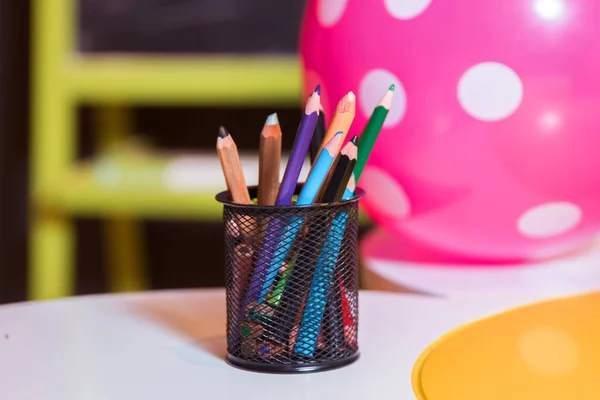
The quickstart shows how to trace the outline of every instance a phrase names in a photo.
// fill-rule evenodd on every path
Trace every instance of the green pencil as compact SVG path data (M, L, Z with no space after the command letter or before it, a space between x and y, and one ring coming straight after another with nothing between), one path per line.
M270 294L268 299L269 303L274 304L272 305L279 306L281 298L290 274L291 274L294 264L295 266L296 259L294 258L285 268L285 269L281 274L280 278L272 292Z
M392 84L379 103L373 112L359 139L357 160L355 170L354 168L355 181L358 182L377 138L381 130L392 104L393 93L396 85Z

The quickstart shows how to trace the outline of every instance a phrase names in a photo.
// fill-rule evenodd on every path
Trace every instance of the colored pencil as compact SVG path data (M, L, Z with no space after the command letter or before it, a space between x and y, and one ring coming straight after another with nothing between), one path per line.
M281 159L281 147L282 135L277 115L275 113L268 116L260 136L259 167L258 204L271 206L275 204L276 199L279 187L279 171Z
M318 85L306 104L304 116L301 121L277 196L275 206L290 206L298 180L318 118L320 99L320 85ZM259 255L246 292L246 305L261 298L262 289L268 272L279 237L285 225L285 221L281 218L274 218L269 221Z
M301 121L282 180L276 200L276 205L281 206L286 206L290 205L297 183L315 128L318 119L320 99L320 85L318 85L308 101L305 109L305 113Z
M324 181L332 164L334 161L343 137L342 132L338 132L327 144L319 155L318 159L310 171L306 181L300 193L296 202L297 207L312 204ZM292 217L287 222L280 236L266 277L258 301L262 302L266 299L274 280L281 265L284 261L303 223L303 218L299 217Z
M384 123L392 103L393 93L396 87L392 84L374 111L359 139L357 159L357 164L350 180L347 188L341 200L348 200L353 198L358 179L361 175L367 162L375 142ZM357 178L356 173L360 172Z
M310 158L311 164L314 164L317 158L320 149L325 137L326 131L325 115L323 109L320 109L320 111L317 123L313 137L311 141L310 150Z
M343 240L345 228L348 217L348 212L342 212L333 221L328 231L322 248L318 256L314 269L313 277L304 309L302 314L299 331L294 352L300 355L313 357L318 337L322 324L331 285L334 284L334 274ZM318 237L322 240L323 233L321 231Z
M347 143L338 155L331 169L331 172L328 176L326 181L323 185L324 189L321 196L318 201L320 203L330 203L340 201L346 189L356 163L357 149L356 145L358 140L357 136L354 136L351 141Z
M344 336L345 340L349 345L353 345L356 343L357 337L355 318L355 311L351 306L349 298L349 294L346 290L342 279L339 277L342 311L343 315L344 329ZM356 300L354 299L354 304L356 304Z
M353 172L350 178L347 186L342 197L342 201L349 200L353 198L355 193L356 187L356 183L355 176L354 172Z
M285 288L288 279L292 271L295 264L295 259L288 264L284 263L280 269L279 274L280 274L279 279L275 285L274 290L269 294L268 298L268 302L277 307L280 303L282 294Z
M355 177L355 181L358 182L361 176L371 152L384 123L392 104L394 90L396 85L392 84L379 103L373 112L360 137L358 148L357 163L354 171Z
M216 146L221 165L225 178L227 187L232 197L233 202L239 204L250 204L251 200L249 194L238 153L237 147L232 137L225 127L220 127Z
M334 273L343 239L348 217L348 212L342 212L335 217L330 227L322 249L319 255L301 321L295 349L296 354L312 357L314 353L328 299L328 293L334 279ZM346 188L356 162L357 148L356 150L357 137L355 136L344 147L337 157L331 172L328 177L327 187L320 202L336 202L340 200ZM343 334L343 329L336 334Z
M338 155L344 137L343 132L340 131L332 137L319 154L319 156L314 165L311 169L302 190L299 195L296 205L300 206L304 205L308 205L313 203L320 189L324 184L330 170Z
M340 326L343 326L343 336L346 342L350 345L354 345L353 341L357 341L355 337L349 337L349 332L354 333L354 319L351 312L346 292L344 288L342 279L338 276L340 292L335 291L331 292L328 301L330 304L340 301L342 306L342 315L343 323L340 325L340 316L337 309L329 310L335 313L332 315L327 314L326 325L330 334L328 340L336 344L341 342ZM354 196L356 187L355 176L353 172L342 197L342 201L351 200Z
M356 98L353 92L350 92L342 98L338 104L335 112L329 125L325 136L320 147L319 152L323 149L326 143L338 132L343 132L343 140L348 133L354 119L356 110Z

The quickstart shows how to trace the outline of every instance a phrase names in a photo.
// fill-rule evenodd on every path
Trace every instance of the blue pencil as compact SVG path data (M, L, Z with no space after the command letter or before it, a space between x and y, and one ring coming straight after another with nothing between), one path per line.
M320 85L318 85L308 101L305 109L305 113L301 121L278 193L275 204L277 206L289 206L305 159L318 118L320 102ZM246 298L245 305L258 300L270 266L279 236L285 225L285 221L280 218L273 218L268 224L260 252L246 292Z
M326 308L326 304L338 259L349 214L345 211L340 213L335 217L329 230L317 262L313 278L302 316L296 344L294 350L296 354L313 357L324 314ZM351 177L351 172L356 162L357 144L357 137L354 137L344 148L337 157L335 170L330 174L332 178L327 193L337 193L335 198L325 200L337 202L341 199L346 190L342 191L342 188L346 189ZM337 177L344 177L338 181Z
M313 203L330 168L334 161L343 138L343 132L338 132L334 136L325 146L323 150L319 155L315 163L310 172L296 203L297 206L309 205ZM301 228L303 220L301 217L292 217L288 221L280 237L268 272L261 291L258 302L260 303L264 302L283 262L284 262L293 242Z
M295 349L296 354L299 354L312 357L314 353L328 297L328 292L331 285L341 246L348 217L348 212L342 212L336 216L329 231L321 252L319 256L305 308L301 321Z

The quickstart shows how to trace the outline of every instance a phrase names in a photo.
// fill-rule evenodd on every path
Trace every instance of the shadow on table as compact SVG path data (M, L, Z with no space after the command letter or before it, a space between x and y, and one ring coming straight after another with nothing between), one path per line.
M142 299L132 302L130 309L137 316L162 326L177 334L190 345L223 360L226 354L225 325L226 327L224 300L216 295L214 299L189 293L188 295L181 295L170 297L163 296L151 299Z

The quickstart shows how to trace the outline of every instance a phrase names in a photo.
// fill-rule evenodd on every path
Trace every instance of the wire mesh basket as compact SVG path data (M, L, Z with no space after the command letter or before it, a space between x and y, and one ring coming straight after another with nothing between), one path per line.
M358 201L364 192L357 188L357 195L351 200L330 204L282 207L232 204L228 191L218 194L216 199L224 205L225 241L225 262L227 305L227 361L232 365L253 371L292 373L321 371L341 367L354 361L359 357L358 336ZM250 187L250 196L256 198L256 187ZM296 193L302 188L299 184Z

